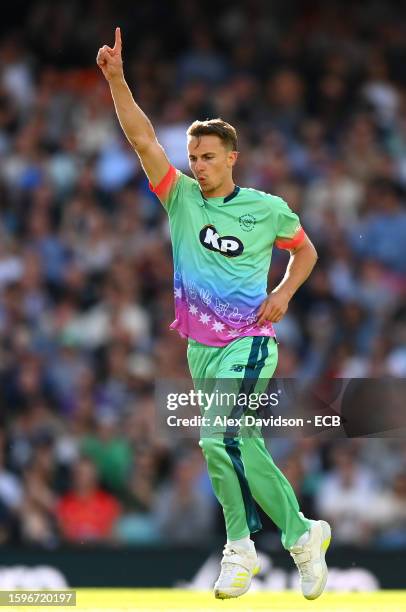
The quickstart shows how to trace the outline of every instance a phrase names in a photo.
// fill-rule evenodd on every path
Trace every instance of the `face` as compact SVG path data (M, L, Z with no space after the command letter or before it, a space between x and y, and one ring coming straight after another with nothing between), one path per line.
M97 473L96 468L92 462L86 460L82 460L76 464L74 471L74 484L77 491L83 492L87 492L93 489L97 486Z
M204 193L209 193L215 191L220 188L232 178L232 169L237 159L238 153L235 151L228 151L218 136L214 135L204 135L199 137L188 137L188 145L189 165L192 172Z

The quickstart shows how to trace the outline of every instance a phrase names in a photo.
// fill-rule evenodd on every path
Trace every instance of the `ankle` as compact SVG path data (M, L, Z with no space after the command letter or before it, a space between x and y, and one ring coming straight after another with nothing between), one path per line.
M250 551L255 550L255 546L253 541L250 539L250 535L245 537L237 540L231 540L227 539L227 544L232 545L234 545L239 548L243 548L245 550Z
M298 538L298 539L295 544L295 546L300 545L298 546L303 545L307 543L309 539L310 535L310 529L306 531Z

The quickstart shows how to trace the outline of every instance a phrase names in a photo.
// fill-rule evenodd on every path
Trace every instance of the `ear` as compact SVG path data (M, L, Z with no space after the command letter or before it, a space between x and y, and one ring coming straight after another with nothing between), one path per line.
M239 153L238 151L229 151L228 154L227 159L229 167L233 167L237 161Z

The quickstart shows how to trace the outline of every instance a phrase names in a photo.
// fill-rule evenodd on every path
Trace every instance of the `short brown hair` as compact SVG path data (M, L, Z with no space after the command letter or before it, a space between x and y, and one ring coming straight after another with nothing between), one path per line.
M220 118L208 119L204 121L196 120L190 126L187 131L187 135L193 137L199 137L205 135L215 135L219 137L226 148L233 151L237 151L237 134L234 127Z

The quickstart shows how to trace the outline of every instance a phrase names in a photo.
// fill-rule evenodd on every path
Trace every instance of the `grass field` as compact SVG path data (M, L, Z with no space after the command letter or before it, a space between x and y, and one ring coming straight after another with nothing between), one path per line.
M272 592L249 593L240 598L232 600L215 600L211 592L204 592L170 589L81 589L77 591L77 606L63 608L75 612L85 610L113 612L125 610L129 612L170 611L184 612L239 611L249 612L259 610L266 610L270 612L311 612L315 611L330 612L406 612L406 591L383 591L371 593L326 593L316 601L306 601L300 594L291 592L278 593ZM28 612L62 609L54 607L18 607L12 609Z

